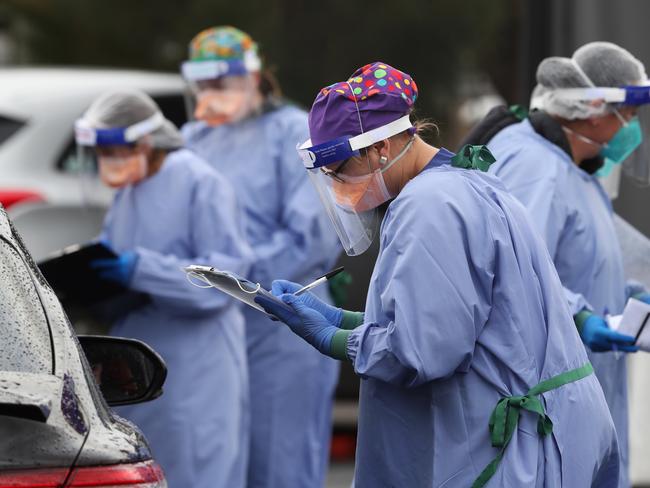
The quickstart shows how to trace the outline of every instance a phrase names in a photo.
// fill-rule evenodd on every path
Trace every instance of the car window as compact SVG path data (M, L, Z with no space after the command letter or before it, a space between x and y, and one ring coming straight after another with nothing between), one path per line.
M167 119L174 123L179 129L187 120L187 114L183 95L179 94L172 95L161 95L152 97L156 102ZM79 173L83 170L89 170L94 171L96 167L96 161L92 162L94 168L83 168L77 154L76 146L71 128L71 134L70 141L59 160L56 167L62 172L75 174Z
M0 370L40 373L52 373L52 353L49 327L43 306L29 270L18 251L7 241L0 237L0 335L2 342L0 349Z
M24 122L11 118L6 116L0 115L0 145L4 143L7 140L22 127L24 126Z

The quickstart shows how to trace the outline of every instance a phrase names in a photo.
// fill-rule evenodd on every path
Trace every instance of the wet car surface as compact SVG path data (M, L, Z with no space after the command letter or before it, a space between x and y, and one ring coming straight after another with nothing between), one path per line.
M0 335L3 339L0 357L0 486L105 486L127 480L119 486L143 486L157 488L166 486L162 472L152 459L152 455L145 439L136 426L117 416L111 410L98 385L96 372L88 362L81 346L56 296L38 270L4 212L0 206ZM113 349L124 350L124 344L116 343ZM154 398L159 392L151 392L144 400ZM97 341L90 337L86 342L91 346Z

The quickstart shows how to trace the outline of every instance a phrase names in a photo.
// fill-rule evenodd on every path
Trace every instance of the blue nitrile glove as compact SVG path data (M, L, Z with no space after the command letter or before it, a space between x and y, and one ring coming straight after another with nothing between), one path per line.
M130 283L137 263L138 257L137 253L130 251L126 251L115 258L101 259L96 259L90 263L90 267L98 272L99 277L106 280L115 282L123 286L127 287Z
M647 304L650 304L650 294L646 293L640 293L632 296L632 298L634 298Z
M291 307L292 311L288 310L262 295L258 295L255 299L256 303L260 304L267 312L274 315L289 326L292 331L304 339L322 353L330 356L332 339L336 332L340 330L337 325L331 322L321 313L308 305L310 298L307 294L296 296L292 294L282 294L278 298Z
M307 292L300 295L299 297L304 305L320 313L331 324L339 327L342 319L343 313L342 309L330 305L322 301L315 295L310 292ZM272 284L272 292L276 297L280 297L285 294L293 294L304 286L287 280L275 280Z
M630 352L634 352L638 351L638 347L633 344L635 340L633 337L619 333L609 328L607 323L602 317L592 314L587 311L582 311L576 317L576 324L583 342L594 352L601 352L615 350Z

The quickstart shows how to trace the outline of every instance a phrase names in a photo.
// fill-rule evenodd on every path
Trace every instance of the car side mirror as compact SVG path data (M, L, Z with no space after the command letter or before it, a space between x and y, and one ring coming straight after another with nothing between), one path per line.
M89 335L79 335L78 338L87 358L96 381L107 403L111 406L115 406L140 403L152 400L160 396L167 373L167 368L162 358L149 346L143 342L137 340L116 337Z

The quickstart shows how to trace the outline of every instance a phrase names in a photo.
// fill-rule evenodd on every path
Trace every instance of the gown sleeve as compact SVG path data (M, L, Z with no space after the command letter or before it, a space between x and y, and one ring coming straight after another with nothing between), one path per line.
M555 257L564 232L564 227L569 217L567 208L562 197L557 193L561 191L557 180L561 177L537 164L539 157L527 149L517 149L506 164L518 164L522 161L531 161L536 164L528 164L530 171L516 172L517 177L513 178L503 174L504 181L508 189L526 208L535 227L540 233L546 244L551 257L555 262ZM573 291L563 285L565 296L572 314L575 315L585 308L591 309L591 305L587 301L582 294ZM497 169L497 176L501 176L499 171Z
M132 289L146 293L161 306L185 312L195 312L216 311L232 303L233 299L212 289L201 290L189 283L182 268L192 264L205 264L246 276L252 261L252 253L244 237L241 214L233 191L226 181L216 177L204 177L197 183L191 205L192 209L188 213L191 219L191 241L194 257L187 259L180 259L174 255L164 254L141 247L135 249L139 257L131 285Z
M551 256L554 260L563 232L564 225L567 220L566 211L561 199L557 197L556 192L557 185L550 179L541 181L536 185L530 185L525 191L528 195L525 202L528 211L534 224L541 233ZM574 316L584 309L593 309L583 295L570 289L563 284L563 290L571 312ZM525 192L521 190L517 194L517 198Z

